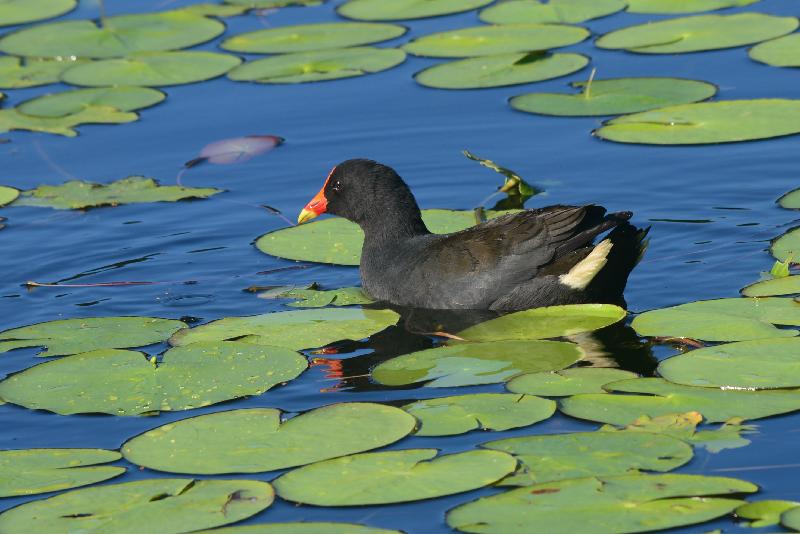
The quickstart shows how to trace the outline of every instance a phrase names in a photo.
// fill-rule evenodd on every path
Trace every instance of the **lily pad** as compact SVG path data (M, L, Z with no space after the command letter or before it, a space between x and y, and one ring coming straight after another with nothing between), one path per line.
M24 450L0 450L0 497L27 495L57 491L91 484L119 476L127 470L123 467L97 465L116 461L122 457L118 452L99 449L28 449Z
M800 507L796 507L787 511L781 515L781 524L791 529L796 531L800 531Z
M302 52L352 47L380 42L396 38L406 33L408 29L402 26L391 24L346 22L297 25L266 29L232 36L221 43L221 48L235 52L268 54Z
M757 528L778 525L784 512L800 506L800 503L790 501L776 500L766 500L762 501L749 502L736 509L735 513L738 518L749 520L748 527Z
M280 410L263 408L245 409L214 413L167 424L144 433L125 443L121 450L126 459L138 465L161 471L180 473L208 474L265 472L293 467L378 448L398 441L413 431L416 422L413 417L399 408L371 403L340 403L316 409L282 422Z
M636 317L632 323L633 328L642 336L685 337L710 341L740 341L769 338L781 338L797 336L798 331L791 329L779 329L773 324L782 325L800 326L800 305L791 299L776 298L732 298L692 302L676 306L646 312Z
M0 26L4 26L20 24L56 17L64 14L74 9L77 5L77 0L4 0L0 5Z
M546 3L538 0L509 0L496 4L480 12L480 19L485 22L495 24L532 23L552 23L575 24L610 15L626 8L627 4L624 0L550 0Z
M93 207L152 202L174 202L179 200L207 198L223 191L219 189L209 188L194 188L175 186L162 186L151 178L133 176L105 184L82 181L70 181L58 186L43 185L33 190L24 191L14 205L23 206L47 207L57 209L84 209Z
M749 297L762 297L800 294L800 275L793 275L765 280L749 285L741 290L742 295Z
M648 54L670 54L722 49L748 45L775 38L792 32L797 29L800 23L796 17L780 17L758 13L741 13L732 15L702 15L670 19L623 28L604 35L595 42L596 46L606 49L622 49L632 52Z
M357 524L324 522L304 522L256 524L241 526L237 526L198 532L197 534L404 534L400 531L369 527Z
M800 387L800 338L789 338L785 339L768 339L724 344L695 350L663 360L658 367L659 374L671 382L695 386L755 389Z
M800 188L788 192L780 197L777 202L781 207L787 209L800 210Z
M0 132L6 132L16 130L23 130L56 134L74 138L77 134L73 127L83 124L121 124L135 121L139 116L135 113L122 112L107 106L92 106L73 114L55 118L31 116L20 112L15 108L0 110Z
M5 186L0 186L0 207L7 205L17 199L20 193L17 189L11 187Z
M61 356L102 349L142 347L164 341L177 331L188 326L180 321L148 317L94 317L51 321L0 332L0 353L22 347L47 347L46 351L42 352L39 356Z
M106 349L83 353L31 367L0 382L0 396L3 400L32 409L42 409L64 415L79 413L104 413L121 416L138 415L161 411L180 411L202 407L240 397L261 394L277 385L294 379L307 368L307 360L301 355L288 349L237 342L208 342L170 349L160 361L150 362L144 354L135 351Z
M800 34L794 33L792 34L759 44L750 49L748 53L752 59L765 63L774 67L800 67Z
M0 58L0 88L9 89L33 87L55 83L59 81L62 73L66 70L78 64L83 64L86 60L77 60L62 58L57 59L23 58L4 56Z
M183 52L145 52L130 54L124 58L100 60L76 66L65 71L62 76L62 80L73 85L102 87L109 85L150 86L167 86L194 83L218 77L226 73L241 63L241 59L235 56L211 52L191 51Z
M211 40L225 31L225 25L217 20L178 10L157 13L137 14L107 17L103 25L89 20L75 20L43 24L13 32L0 39L0 51L10 55L44 57L108 58L128 56L135 53L174 50L188 47Z
M760 0L627 0L628 6L627 12L649 14L676 14L697 13L735 7L743 7L757 2Z
M697 103L675 106L624 116L608 121L595 134L601 138L616 142L664 145L684 145L738 142L775 137L800 133L800 100L770 99L755 99Z
M560 400L559 408L562 412L573 417L622 426L630 424L645 415L652 418L664 415L697 411L709 422L723 422L735 417L746 419L756 419L789 412L800 409L800 390L755 391L707 388L674 384L659 378L640 378L611 383L605 386L608 391L641 394L634 395L582 394Z
M447 515L447 524L453 528L465 532L509 534L530 532L530 526L535 525L538 530L552 534L583 532L589 524L593 533L628 533L652 531L704 522L729 513L744 502L737 499L716 497L723 494L751 493L757 491L757 486L744 481L728 478L670 474L666 475L628 475L612 477L570 479L520 488L496 495L485 497L450 510ZM710 495L715 497L695 498Z
M301 289L293 288L287 290L284 288L279 288L272 292L263 292L258 295L262 298L292 299L296 301L287 304L287 306L305 308L318 308L328 306L344 306L368 304L374 301L365 294L361 288L357 287L348 287L334 290Z
M578 94L574 95L555 93L530 93L514 97L510 101L510 105L515 109L526 112L545 115L566 116L594 116L624 114L644 111L673 105L697 102L715 96L717 89L715 85L706 82L674 78L620 78L577 82L572 82L570 86L583 90Z
M383 71L394 67L406 60L406 54L401 50L390 48L356 47L352 48L326 50L282 55L247 62L235 68L227 76L233 81L247 81L261 83L302 83L331 80L354 77Z
M358 506L406 502L439 497L477 489L494 483L515 469L516 461L512 456L502 452L482 450L437 456L437 449L411 449L353 455L317 463L297 469L281 476L274 481L276 492L284 499L300 503L321 506Z
M483 343L468 343L451 346L444 346L412 353L389 359L372 369L372 379L379 383L390 386L402 386L419 383L435 388L496 383L503 382L521 373L558 370L570 366L584 355L576 344L553 341L495 341Z
M770 251L774 257L782 261L800 261L800 227L796 227L791 229L781 236L771 242Z
M439 64L418 72L414 77L419 84L429 87L445 89L470 89L505 86L542 81L568 75L585 67L589 61L587 57L579 54L565 53L548 54L541 52L492 55L466 59Z
M330 218L274 231L261 236L255 243L256 247L264 253L291 260L308 261L346 265L359 265L361 250L363 243L363 233L357 225L342 218ZM476 224L475 212L437 209L422 210L422 219L430 231L436 233L450 233L466 229ZM509 212L498 211L494 212L489 211L486 218L494 218Z
M609 425L602 427L601 431L643 432L653 434L667 435L676 438L692 445L704 448L713 453L728 449L738 448L748 445L750 441L742 437L742 433L751 433L756 428L752 425L743 425L740 418L733 418L727 421L718 429L697 431L697 425L701 423L704 417L698 412L689 412L680 414L670 414L654 417L642 416L621 430Z
M680 440L669 436L645 433L603 432L583 432L566 434L527 436L488 442L481 447L507 452L515 456L521 463L520 469L513 475L504 480L502 485L528 486L545 482L590 476L604 476L628 474L642 470L664 472L674 469L690 461L693 456L693 448Z
M584 393L606 393L602 386L611 382L637 377L635 373L618 369L608 368L575 368L552 372L532 373L519 376L506 383L506 387L510 392L530 395L553 396L569 396Z
M470 327L458 333L458 337L471 342L483 342L503 340L525 340L560 337L598 330L624 319L627 312L618 306L607 304L577 304L537 308L508 314Z
M483 393L421 400L402 407L420 421L420 428L416 431L416 436L441 436L461 434L477 429L499 431L528 426L547 419L555 412L556 406L554 401L528 395Z
M453 14L472 10L489 4L493 0L426 0L421 2L417 0L349 0L338 7L337 12L340 16L358 20L378 21L383 20L404 20L425 18Z
M195 15L218 17L222 17L223 18L241 15L247 12L250 8L244 5L230 5L234 2L230 2L226 4L222 4L204 3L188 5L180 9Z
M305 349L325 346L333 342L347 339L360 340L395 324L399 318L398 314L390 310L368 310L348 308L307 310L274 313L244 317L231 317L222 319L194 328L181 330L172 336L170 343L174 346L182 346L197 342L235 339L244 337L243 341L259 344L283 346L294 349Z
M108 106L124 112L129 112L152 106L164 100L167 96L162 92L151 88L118 86L92 89L81 89L44 95L27 101L17 106L18 111L31 116L46 117L58 117L78 113L87 108L99 106Z
M283 143L285 139L272 135L249 135L242 137L221 139L204 146L197 157L184 164L184 168L191 168L201 163L207 162L214 164L233 164L246 162L256 156L270 151Z
M589 35L588 29L573 26L553 24L506 24L502 25L478 26L427 35L413 40L402 47L408 52L416 56L435 57L468 57L543 50L571 45L585 40Z
M143 532L158 532L162 534L178 534L232 523L249 517L270 506L274 499L274 492L269 483L252 480L151 479L75 490L46 499L27 503L0 514L0 532L11 534L28 534L33 531L42 534L112 532L116 534L137 534Z

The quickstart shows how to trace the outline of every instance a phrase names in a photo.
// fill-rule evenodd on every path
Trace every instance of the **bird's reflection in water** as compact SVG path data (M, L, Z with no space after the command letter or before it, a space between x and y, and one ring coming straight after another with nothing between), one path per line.
M397 324L374 335L366 341L346 341L333 344L314 353L311 365L324 367L325 377L331 381L324 391L370 391L392 389L412 389L423 387L423 383L410 384L406 386L386 386L373 382L370 378L370 371L377 365L395 357L435 347L447 342L449 338L471 326L499 317L504 313L485 310L427 310L392 307L402 316ZM561 339L580 345L585 355L575 366L611 367L631 371L644 376L652 376L658 363L652 352L651 344L639 338L632 328L621 322L596 331L568 336ZM370 350L365 354L347 358L347 354L361 350Z

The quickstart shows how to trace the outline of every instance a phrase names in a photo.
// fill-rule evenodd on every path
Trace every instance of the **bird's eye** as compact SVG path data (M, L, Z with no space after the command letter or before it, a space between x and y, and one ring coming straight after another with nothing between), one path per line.
M341 182L339 180L335 180L332 186L332 190L336 192L338 192L341 190L342 186Z

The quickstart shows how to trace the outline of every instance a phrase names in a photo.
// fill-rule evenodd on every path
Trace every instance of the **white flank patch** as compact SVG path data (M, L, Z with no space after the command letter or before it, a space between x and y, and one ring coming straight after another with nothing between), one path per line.
M607 257L613 245L610 240L606 239L596 245L589 255L577 264L567 273L560 276L559 282L573 289L580 290L585 289L598 273L607 263Z

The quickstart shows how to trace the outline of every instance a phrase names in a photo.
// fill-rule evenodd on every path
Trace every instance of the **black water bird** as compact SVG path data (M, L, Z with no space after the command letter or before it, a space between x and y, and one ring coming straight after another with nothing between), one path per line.
M605 208L594 205L576 206L556 205L503 215L459 232L448 234L433 234L427 229L416 201L408 186L392 168L370 160L351 159L333 168L320 191L305 207L298 218L299 224L324 213L341 216L359 225L365 236L360 265L363 289L375 299L400 306L433 309L462 309L511 311L543 306L578 303L624 303L623 293L628 277L646 247L646 230L637 229L629 223L632 212L607 213ZM605 232L610 232L595 245L594 240Z

